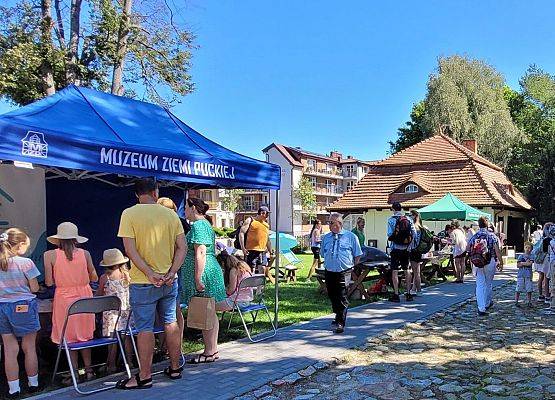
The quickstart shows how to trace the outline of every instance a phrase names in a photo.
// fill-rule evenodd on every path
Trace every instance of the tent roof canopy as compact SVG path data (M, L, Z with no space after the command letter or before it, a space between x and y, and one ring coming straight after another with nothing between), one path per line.
M0 116L0 159L4 160L28 162L49 167L131 176L155 177L167 181L186 182L191 186L202 186L236 188L280 189L280 167L236 153L208 139L188 126L167 109L156 105L72 85L49 97Z
M445 196L433 203L418 210L423 221L424 220L433 220L442 221L456 219L463 221L477 221L482 216L486 216L491 222L491 215L481 211L465 203L451 193L447 193Z

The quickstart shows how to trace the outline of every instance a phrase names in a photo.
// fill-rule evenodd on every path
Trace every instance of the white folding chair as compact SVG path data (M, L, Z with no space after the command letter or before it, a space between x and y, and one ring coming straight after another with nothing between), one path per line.
M246 278L241 281L238 286L237 293L234 299L233 307L230 313L229 323L227 329L230 329L234 313L237 312L240 317L244 328L250 341L254 343L259 342L274 337L277 332L272 318L267 307L264 302L263 298L265 289L266 282L265 275L261 274L257 274ZM256 320L260 311L265 312L271 324L272 330L268 331L270 333L263 335L261 334L259 338L253 339L252 334ZM251 288L253 291L253 301L248 305L242 306L236 301L241 289ZM246 314L250 314L252 321L247 322L245 318ZM222 314L222 321L224 317Z
M118 315L115 326L117 326L121 313L121 300L116 296L100 296L98 297L84 298L76 300L68 309L61 335L61 342L58 347L58 351L52 379L53 382L58 372L59 363L62 350L66 351L65 352L74 388L80 395L87 395L111 389L116 386L108 386L86 391L80 389L77 380L75 369L79 366L74 366L71 361L70 352L91 348L117 344L121 353L128 379L131 375L125 352L119 333L116 328L112 333L112 336L95 339L83 342L68 343L65 336L69 319L72 315L85 314L95 314L107 311L117 311Z

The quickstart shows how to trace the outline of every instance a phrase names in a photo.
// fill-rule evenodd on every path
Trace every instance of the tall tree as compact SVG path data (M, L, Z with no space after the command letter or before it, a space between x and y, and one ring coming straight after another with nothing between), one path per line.
M432 132L426 129L423 124L425 109L425 105L424 101L417 102L419 103L414 104L410 116L410 121L406 122L404 126L398 129L397 136L398 136L396 142L389 141L390 150L390 154L396 153L421 141L431 136Z
M16 104L23 105L50 94L72 83L91 87L121 95L136 97L142 93L144 98L169 106L195 88L189 73L192 54L194 35L180 24L176 23L176 16L165 0L143 0L135 3L131 0L22 0L14 7L0 6L0 96Z
M543 222L555 220L555 77L532 65L520 81L521 93L506 88L505 96L510 109L512 118L527 138L513 149L513 156L507 166L507 174L511 180L527 197L534 208L534 213L538 220Z
M293 191L294 197L299 201L302 211L302 212L306 213L309 220L313 220L316 216L316 208L317 204L315 191L314 187L308 178L305 177L301 178L297 187Z
M474 139L478 141L481 154L496 163L505 166L512 157L512 147L521 140L521 133L512 120L509 109L504 97L504 89L505 83L503 77L491 66L482 61L456 55L448 57L439 58L437 72L431 75L428 82L428 88L426 97L424 101L425 112L423 118L423 127L430 132L434 132L443 127L448 127L447 131L455 140Z

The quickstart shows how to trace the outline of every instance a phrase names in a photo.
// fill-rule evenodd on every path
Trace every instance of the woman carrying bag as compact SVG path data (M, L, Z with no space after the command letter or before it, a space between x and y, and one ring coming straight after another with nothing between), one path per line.
M187 364L198 364L215 362L219 357L217 347L219 324L216 311L228 311L229 307L226 301L226 292L222 270L216 259L215 252L215 235L209 218L206 214L210 207L205 202L197 198L189 198L186 203L185 210L186 218L191 222L191 231L186 235L187 247L185 262L181 270L181 281L183 286L181 294L181 302L188 306L188 326L190 326L189 317L193 314L197 315L202 314L205 319L205 327L202 331L204 346L204 352L188 360Z

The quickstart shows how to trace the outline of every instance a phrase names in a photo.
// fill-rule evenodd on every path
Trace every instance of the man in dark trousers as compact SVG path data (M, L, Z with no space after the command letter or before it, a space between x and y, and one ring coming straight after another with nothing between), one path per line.
M349 231L343 229L343 222L342 215L338 213L331 213L329 223L330 232L323 236L321 244L321 252L324 259L325 275L325 279L327 290L332 306L333 311L336 315L332 325L335 333L343 333L346 321L348 302L347 294L346 277L350 275L354 266L358 264L362 253L359 241L356 235Z

